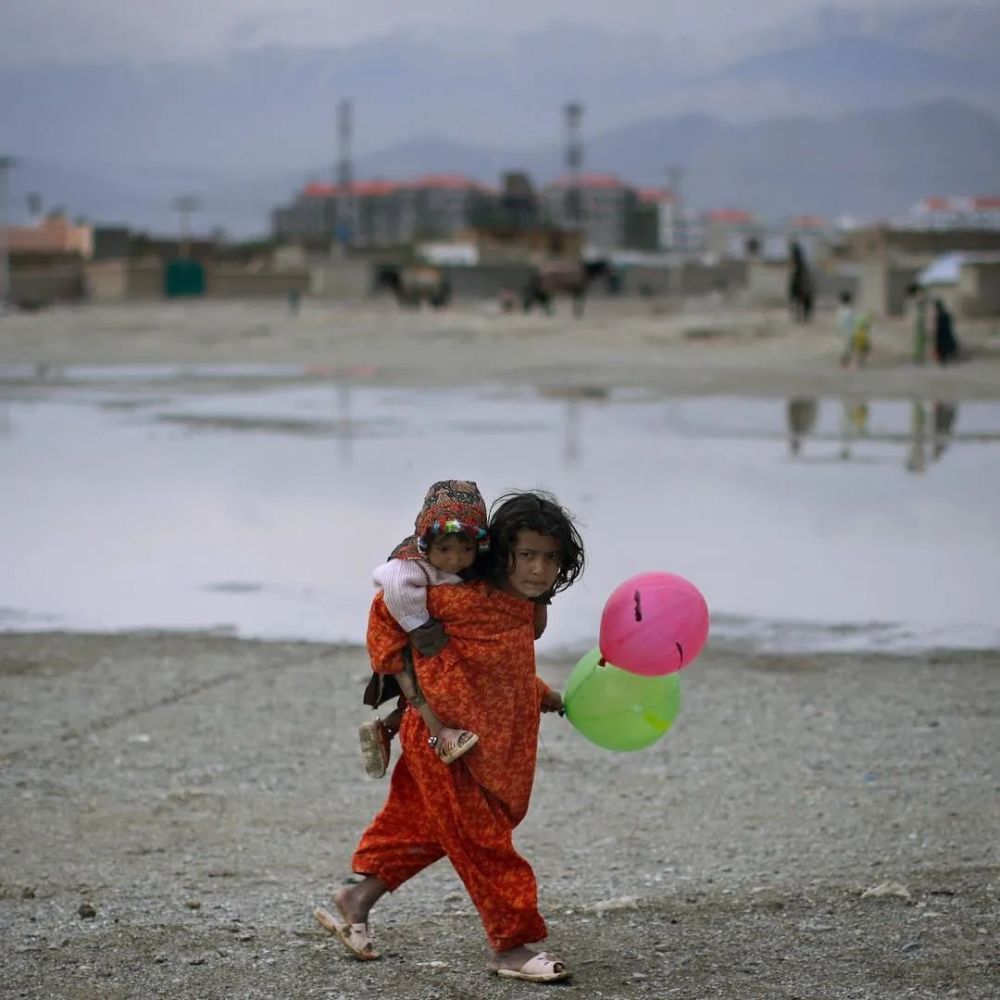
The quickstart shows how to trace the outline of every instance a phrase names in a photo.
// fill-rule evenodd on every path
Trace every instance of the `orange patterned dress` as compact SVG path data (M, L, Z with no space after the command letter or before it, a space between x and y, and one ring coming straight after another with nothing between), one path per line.
M491 949L501 952L546 937L546 927L537 907L537 889L533 870L513 848L512 831L526 814L534 779L541 698L549 688L536 676L534 654L535 604L506 594L481 581L458 585L442 585L428 589L429 613L443 622L450 639L443 652L432 658L413 655L419 686L434 712L445 726L469 729L481 737L477 746L454 764L445 765L427 743L428 729L414 708L406 709L400 731L403 753L394 768L387 801L364 834L351 862L355 872L375 876L392 890L435 861L448 857L480 913ZM368 647L374 669L385 674L399 672L407 637L388 612L379 593L374 600L369 617Z

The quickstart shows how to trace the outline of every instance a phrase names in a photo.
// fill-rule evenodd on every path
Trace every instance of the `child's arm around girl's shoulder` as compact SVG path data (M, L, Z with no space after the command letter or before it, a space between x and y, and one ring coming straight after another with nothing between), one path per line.
M461 577L440 571L422 559L397 559L388 560L373 572L374 582L382 588L384 604L398 625L407 635L414 648L424 656L435 656L449 641L442 624L429 614L427 602L427 588L432 585L460 582Z
M430 577L422 561L417 559L397 559L389 560L375 569L373 576L374 581L383 591L385 606L404 632L408 633L424 625L430 616L427 609L427 588L430 582Z

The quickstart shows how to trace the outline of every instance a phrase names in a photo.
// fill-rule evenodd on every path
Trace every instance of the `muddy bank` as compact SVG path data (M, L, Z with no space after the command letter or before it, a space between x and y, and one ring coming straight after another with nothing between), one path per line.
M999 969L997 776L1000 653L939 653L915 657L842 656L765 657L716 646L685 674L684 705L675 729L651 750L631 755L610 755L584 742L562 719L545 718L535 797L517 842L536 868L551 942L576 968L576 979L558 993L615 998L993 998ZM342 877L357 835L384 796L384 784L365 778L354 749L366 659L359 649L299 643L258 643L198 634L0 634L0 787L4 865L0 890L5 995L25 997L509 997L538 991L489 979L479 923L450 868L440 864L380 904L374 916L386 960L362 967L311 925L309 907ZM542 674L559 685L572 664L543 662Z
M1000 331L994 321L964 324L958 333L971 360L947 369L910 362L911 332L908 320L883 321L875 327L872 361L864 372L844 372L837 363L843 346L832 314L822 314L809 327L792 323L783 310L764 311L719 305L691 304L686 312L658 314L636 301L592 301L583 320L577 322L564 307L554 317L500 313L494 303L463 304L441 312L401 311L390 302L346 304L307 302L299 316L289 316L282 303L180 303L66 308L0 317L0 365L25 365L43 381L59 380L61 367L72 365L185 365L302 366L279 375L258 373L256 378L349 380L362 383L449 387L500 382L586 391L614 386L638 386L682 394L841 395L889 398L994 399L1000 395Z

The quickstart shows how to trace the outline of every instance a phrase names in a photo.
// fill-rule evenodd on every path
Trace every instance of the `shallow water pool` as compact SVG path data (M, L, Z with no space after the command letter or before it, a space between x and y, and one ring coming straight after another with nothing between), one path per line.
M0 627L8 629L219 628L250 636L362 641L370 591L369 572L409 530L427 484L438 478L473 478L489 500L512 488L546 487L579 516L589 563L581 583L556 599L542 649L594 645L602 606L613 587L634 572L660 568L685 575L702 588L714 613L713 635L767 649L976 647L1000 644L1000 404L921 400L888 402L829 399L662 398L645 392L580 390L426 391L314 382L219 388L154 369L129 369L117 380L112 369L65 371L59 386L47 388L11 377L0 391Z

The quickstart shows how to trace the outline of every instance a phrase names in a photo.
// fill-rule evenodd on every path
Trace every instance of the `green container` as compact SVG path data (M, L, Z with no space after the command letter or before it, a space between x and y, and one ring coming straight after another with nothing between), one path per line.
M164 292L167 298L203 296L205 289L205 278L203 266L196 260L180 258L169 261L166 267L164 277Z

